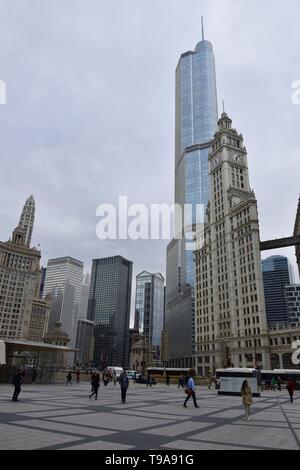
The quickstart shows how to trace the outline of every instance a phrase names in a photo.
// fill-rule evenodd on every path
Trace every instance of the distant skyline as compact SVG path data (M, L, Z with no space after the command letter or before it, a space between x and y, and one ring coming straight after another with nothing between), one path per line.
M42 249L42 264L46 266L48 258L71 256L84 262L86 271L90 271L92 259L120 254L133 262L133 278L143 270L165 274L167 241L99 241L96 236L96 208L101 202L116 203L119 195L127 195L130 203L172 203L174 198L175 70L181 53L192 49L201 38L201 15L205 18L205 38L213 42L217 68L219 111L224 98L226 111L243 132L248 154L250 181L257 197L262 240L292 235L299 196L300 145L298 136L300 106L292 103L292 83L300 78L299 46L300 40L299 20L300 4L295 0L274 0L244 2L213 0L163 0L138 0L106 2L102 0L41 2L37 0L28 0L22 4L16 0L0 0L0 80L6 84L6 105L0 104L1 178L0 239L7 240L18 221L24 202L31 193L35 196L36 210L32 243ZM276 254L288 257L293 264L295 280L299 281L294 249L290 248L261 253L263 258ZM134 305L135 286L133 282L132 301ZM282 35L282 24L289 24Z

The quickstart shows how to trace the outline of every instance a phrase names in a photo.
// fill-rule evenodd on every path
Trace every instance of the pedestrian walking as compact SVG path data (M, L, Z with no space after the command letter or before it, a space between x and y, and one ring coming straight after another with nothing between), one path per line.
M66 378L67 380L66 385L71 384L72 386L72 374L70 370Z
M184 380L184 376L182 375L181 374L178 380L178 388L182 387L183 388L185 387Z
M290 396L290 400L292 404L293 402L293 395L295 391L296 387L294 380L293 380L290 378L289 380L288 378L287 387Z
M93 371L91 374L91 383L90 381L91 385L91 393L93 393L93 385L95 373Z
M193 373L192 375L191 373L188 379L187 386L185 390L185 392L187 395L187 396L183 405L185 407L187 407L187 403L192 396L193 400L195 408L199 408L199 407L196 400L196 395L195 390L196 392L195 385L193 377Z
M110 380L108 372L104 371L103 374L103 382L105 386L107 386Z
M148 386L152 387L151 377L149 373L147 376L146 384L147 382L147 388Z
M38 373L36 369L33 369L32 378L32 383L34 383L35 385L38 375Z
M119 380L121 391L121 397L122 403L126 404L126 398L127 390L129 386L129 380L125 372L122 372L120 376Z
M116 372L114 370L113 377L114 386L116 386L117 380Z
M21 378L21 384L25 383L24 382L25 376L25 368L22 367L20 370Z
M80 370L77 370L76 377L76 384L79 384L80 382Z
M95 394L95 400L99 399L98 398L98 392L100 385L100 374L98 373L94 373L92 377L92 392L89 396L90 400Z
M22 377L22 372L20 369L13 377L12 382L15 387L12 399L12 401L18 401L18 397L21 391Z
M275 377L273 377L271 383L271 389L272 391L276 391L277 387L277 381Z
M241 393L243 401L243 404L245 408L245 417L242 419L249 420L250 420L250 408L252 404L252 392L249 384L246 379L245 381L244 379L241 389Z
M280 377L278 375L277 379L277 383L278 391L281 391L282 381Z
M166 378L166 385L169 386L170 382L170 377L167 373Z

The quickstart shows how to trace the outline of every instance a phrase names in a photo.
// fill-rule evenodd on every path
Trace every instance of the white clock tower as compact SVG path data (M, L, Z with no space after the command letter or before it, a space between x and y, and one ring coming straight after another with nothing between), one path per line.
M209 157L210 199L203 236L199 240L195 254L196 260L196 363L200 374L205 374L219 367L251 367L262 366L269 369L270 364L263 284L261 267L259 227L256 197L250 188L247 161L247 154L242 135L232 128L232 121L224 111L218 123L218 129L213 138Z

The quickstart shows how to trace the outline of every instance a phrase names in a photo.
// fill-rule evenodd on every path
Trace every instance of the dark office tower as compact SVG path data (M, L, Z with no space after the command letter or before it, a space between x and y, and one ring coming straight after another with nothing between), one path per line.
M192 209L191 219L184 221L185 232L190 237L195 230L196 216L196 207L202 205L202 215L208 202L209 196L208 158L210 142L217 128L218 114L215 62L212 43L204 39L202 30L202 40L196 45L195 50L186 52L181 55L176 71L176 108L175 153L175 202L182 207L188 203ZM192 242L184 237L180 240L173 239L167 247L166 292L166 330L168 335L170 363L175 366L189 365L194 351L195 330L194 323L194 301L195 267ZM181 351L177 349L179 343Z
M286 326L289 322L289 313L286 298L286 292L285 287L291 283L291 268L288 259L282 256L272 256L262 260L262 267L264 287L266 310L267 320L268 326L272 327L281 326Z
M95 365L103 369L108 366L116 366L128 368L129 360L129 330L132 276L132 262L125 259L121 256L112 257L93 260L88 307L88 320L95 322L95 346L94 359Z

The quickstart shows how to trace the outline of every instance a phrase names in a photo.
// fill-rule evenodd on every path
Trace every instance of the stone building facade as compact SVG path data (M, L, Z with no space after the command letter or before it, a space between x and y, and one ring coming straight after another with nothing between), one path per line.
M259 227L257 205L255 194L250 188L247 159L247 154L242 135L232 128L232 121L224 111L218 123L218 129L213 138L209 157L210 201L207 211L204 230L197 240L197 249L195 253L196 265L196 316L195 320L196 338L196 366L199 373L205 374L219 367L242 367L253 366L253 356L256 363L266 369L270 368L270 356L261 265Z

